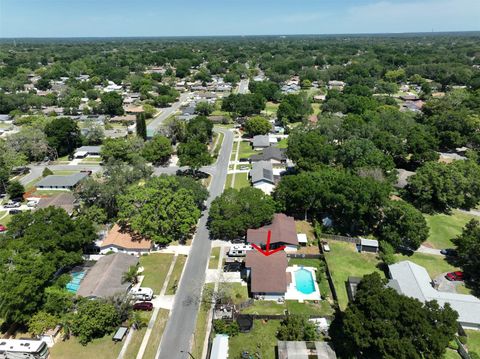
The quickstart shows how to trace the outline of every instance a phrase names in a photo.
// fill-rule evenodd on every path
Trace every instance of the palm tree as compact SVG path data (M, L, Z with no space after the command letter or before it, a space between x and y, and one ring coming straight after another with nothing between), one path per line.
M138 277L137 272L138 274L138 270L137 266L133 265L134 266L130 266L129 270L123 273L122 279L124 283L129 282L133 284L136 284L138 281Z

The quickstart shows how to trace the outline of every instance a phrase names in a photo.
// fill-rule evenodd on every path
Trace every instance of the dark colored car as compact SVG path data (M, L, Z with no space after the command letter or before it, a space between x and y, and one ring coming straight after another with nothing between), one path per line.
M450 281L463 281L464 277L464 273L461 271L456 271L454 272L450 272L446 274L446 278Z
M455 249L451 248L445 248L447 249L443 249L439 252L443 255L453 257L457 255L457 251Z
M138 302L133 305L133 309L135 310L152 311L153 309L153 303L151 302L145 301L143 302Z
M239 272L241 271L243 267L243 263L241 262L233 262L231 263L226 263L223 268L224 272Z
M22 211L18 209L11 209L9 212L9 214L13 215L21 213Z

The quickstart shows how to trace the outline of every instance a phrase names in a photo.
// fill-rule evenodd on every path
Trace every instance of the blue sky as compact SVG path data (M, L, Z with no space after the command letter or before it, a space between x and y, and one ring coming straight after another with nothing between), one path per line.
M289 34L375 33L394 32L463 31L480 30L480 0L210 0L175 0L171 1L155 0L0 0L0 37L67 37L90 36L159 36Z

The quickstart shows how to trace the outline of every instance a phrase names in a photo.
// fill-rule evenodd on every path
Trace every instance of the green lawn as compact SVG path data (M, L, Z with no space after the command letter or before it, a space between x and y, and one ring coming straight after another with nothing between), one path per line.
M8 225L10 222L12 217L13 216L9 214L7 215L1 219L0 220L0 224L4 225Z
M280 140L276 145L276 147L281 148L287 148L288 146L288 138L284 138Z
M50 350L51 355L51 359L89 359L93 358L112 359L116 359L122 347L124 342L114 342L112 339L113 334L109 334L102 338L94 340L85 346L81 345L75 337L71 337L69 340L63 342L61 341L57 342Z
M432 247L440 249L443 248L450 248L454 246L450 240L460 234L466 223L471 219L476 217L461 212L457 210L454 210L451 215L440 214L432 215L424 215L429 226L430 230L428 242Z
M462 358L458 352L452 349L447 348L446 352L443 357L443 359L460 359Z
M69 190L37 190L33 192L32 195L41 196L47 196L47 197L51 196L55 196L55 195L67 192L72 192Z
M146 326L139 330L135 330L132 335L132 338L128 346L124 356L124 359L135 359L142 342L147 329ZM145 319L147 323L150 319L152 314L152 312L148 312L142 311L143 312L139 312L141 316L141 317Z
M327 300L323 300L318 303L309 302L301 303L297 301L290 301L290 300L286 302L286 306L289 313L309 316L312 315L334 315L334 310L331 306Z
M217 142L215 147L213 148L212 149L212 155L216 157L217 157L221 148L223 142L224 136L225 135L221 132L217 133L216 134L218 138L218 142ZM213 143L215 143L214 141Z
M102 158L98 157L88 157L83 159L82 159L81 163L96 163L94 164L102 162Z
M405 260L411 261L421 266L425 267L430 276L433 278L442 273L457 270L457 268L448 263L443 256L432 255L428 254L420 253L414 253L413 255L409 256L398 254L395 255L397 262Z
M153 289L154 293L158 294L160 291L164 283L166 275L168 271L174 255L172 254L150 254L145 256L141 256L140 260L140 264L144 269L143 275L145 276L142 283L142 287L149 287Z
M144 354L143 359L155 359L157 350L161 340L167 321L168 321L169 311L165 309L160 309L158 315L156 319L149 339Z
M179 255L174 266L165 294L167 295L171 295L175 294L176 290L177 287L180 280L187 257L187 256L183 255Z
M320 113L321 109L321 105L318 103L313 103L312 106L313 110L313 114L318 115Z
M239 159L244 158L249 158L251 155L260 153L258 152L260 151L253 150L250 142L245 141L241 141L240 144Z
M212 304L206 301L206 288L209 291L213 290L214 286L214 283L210 283L205 285L203 293L203 297L197 317L196 325L194 334L193 338L193 342L191 351L194 358L201 358L202 356L203 347L206 334L207 321L208 313ZM230 355L231 358L235 358L234 357Z
M256 352L260 355L254 358L271 359L276 359L275 349L277 342L276 334L280 325L280 320L268 320L270 321L255 320L252 330L248 333L241 333L236 336L229 338L229 358L240 358L243 351L248 351L250 355L255 355Z
M247 286L244 286L240 283L221 283L220 286L219 290L224 291L225 291L232 300L234 304L238 304L244 302L248 300L248 290Z
M71 170L54 170L56 171L52 171L54 175L65 175L63 176L79 173L79 171Z
M213 248L212 248L210 257L209 261L209 265L208 268L211 269L217 269L218 267L219 259L220 255L220 251L221 247L215 247Z
M480 331L472 330L466 330L467 335L468 339L467 344L469 351L472 351L478 353L476 354L480 354Z
M284 314L286 308L286 304L281 304L271 301L255 300L253 305L240 311L244 314L261 314L270 315Z
M250 186L250 182L248 178L248 173L236 173L235 175L234 186L232 186L236 189L239 189Z
M271 115L276 114L277 110L278 110L279 104L271 102L267 102L265 108L265 112L267 115Z
M331 273L338 298L338 302L340 309L344 310L348 303L348 298L345 284L349 276L363 277L365 275L373 272L377 272L384 276L383 272L379 269L377 267L379 260L375 254L369 253L359 253L357 252L354 244L345 242L335 241L329 241L331 251L325 254L326 260Z

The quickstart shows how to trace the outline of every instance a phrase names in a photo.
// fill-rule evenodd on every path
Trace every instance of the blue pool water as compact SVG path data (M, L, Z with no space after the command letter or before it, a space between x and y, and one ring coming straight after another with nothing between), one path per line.
M79 289L81 280L82 280L85 275L86 271L80 271L78 272L73 272L71 273L72 279L66 286L66 288L69 292L76 293L77 293L78 289Z
M295 272L296 289L302 293L306 294L310 294L314 292L315 291L314 280L312 275L311 272L303 268L301 268Z

